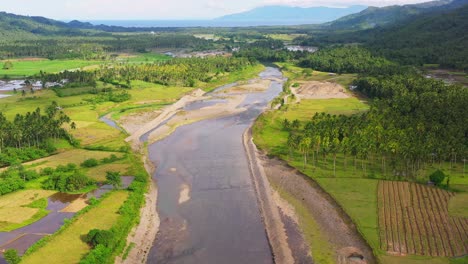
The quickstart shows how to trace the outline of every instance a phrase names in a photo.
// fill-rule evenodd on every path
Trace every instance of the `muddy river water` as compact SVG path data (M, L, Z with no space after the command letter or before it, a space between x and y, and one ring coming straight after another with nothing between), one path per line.
M239 107L244 107L247 111L231 116L203 121L180 127L168 137L149 146L149 155L151 160L157 167L153 177L158 187L157 207L161 223L158 234L148 257L148 263L272 263L273 259L258 205L242 140L243 133L267 106L269 102L281 92L283 83L281 72L275 68L268 67L259 77L263 79L273 79L268 90L258 93L250 93ZM202 107L211 103L204 102L197 105Z

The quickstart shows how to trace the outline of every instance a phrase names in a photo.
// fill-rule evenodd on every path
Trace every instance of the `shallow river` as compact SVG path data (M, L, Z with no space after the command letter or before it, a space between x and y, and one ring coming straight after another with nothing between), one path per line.
M149 147L150 158L158 168L153 176L158 185L158 210L161 221L160 230L148 257L148 263L272 263L273 259L266 235L249 171L248 162L242 142L242 135L273 98L281 92L283 82L273 81L266 92L248 94L241 106L247 108L247 111L228 117L202 121L178 128L173 134ZM274 68L267 68L259 78L282 78L281 72Z

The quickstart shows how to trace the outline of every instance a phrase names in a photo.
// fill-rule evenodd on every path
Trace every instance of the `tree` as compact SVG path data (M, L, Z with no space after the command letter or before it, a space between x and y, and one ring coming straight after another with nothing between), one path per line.
M10 61L6 61L3 66L4 71L5 70L8 70L13 68L13 63Z
M112 185L115 188L119 188L122 186L122 182L121 177L119 172L112 172L108 171L107 173L106 171L106 177L107 183Z
M9 249L5 251L4 256L5 260L10 264L18 264L21 260L20 256L18 256L18 253L16 249Z
M99 245L103 245L107 247L111 247L114 243L113 239L115 237L114 236L113 232L107 230L91 229L85 238L85 242L92 246L93 247L95 247Z
M436 186L440 185L445 178L446 176L441 170L437 170L429 176L431 182L433 182Z

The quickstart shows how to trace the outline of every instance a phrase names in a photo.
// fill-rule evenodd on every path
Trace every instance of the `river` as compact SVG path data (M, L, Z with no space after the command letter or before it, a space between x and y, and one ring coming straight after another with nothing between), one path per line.
M254 189L242 138L244 132L267 106L269 102L281 92L283 81L273 79L269 89L261 93L250 93L240 106L248 110L232 116L202 121L193 124L180 127L168 137L149 146L149 157L157 167L153 177L158 187L157 207L161 223L158 234L148 257L148 263L273 263L273 256L269 245ZM263 79L282 78L281 72L275 68L268 67L259 77ZM203 102L198 105L203 106L210 103Z

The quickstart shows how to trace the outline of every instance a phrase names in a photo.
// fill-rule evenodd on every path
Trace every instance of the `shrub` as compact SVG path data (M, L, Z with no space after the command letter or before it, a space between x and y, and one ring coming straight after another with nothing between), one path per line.
M440 185L445 178L446 176L441 170L437 170L429 176L431 182L433 182L436 186Z
M92 159L88 159L84 161L84 162L79 165L82 167L89 168L94 167L99 165L99 163L97 159L91 158Z
M114 188L118 188L122 186L122 182L121 177L119 172L113 172L107 171L106 173L106 177L107 183L112 185Z
M9 249L5 251L4 256L5 259L7 263L12 264L16 264L20 262L21 260L21 259L18 255L17 250L13 249Z
M113 243L114 234L110 231L106 230L93 229L88 232L88 233L84 241L93 247L97 247L98 245L102 245L106 247L112 247Z
M104 246L105 245L98 245L95 249L90 252L85 258L80 261L80 264L87 264L104 263L108 262L112 254L112 249Z

